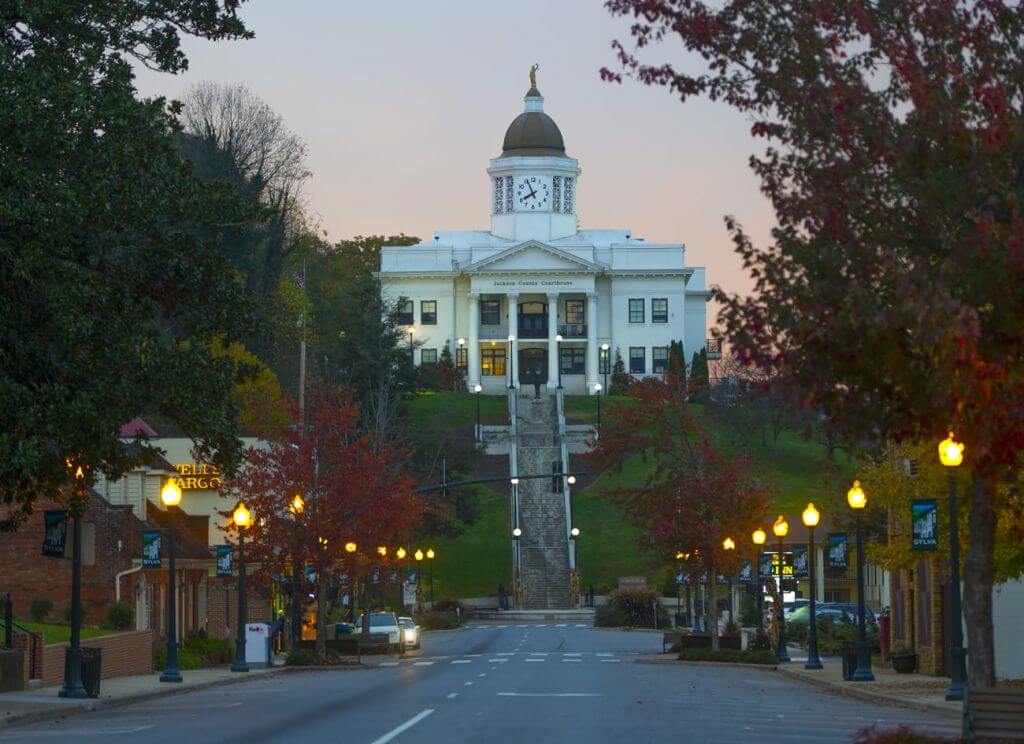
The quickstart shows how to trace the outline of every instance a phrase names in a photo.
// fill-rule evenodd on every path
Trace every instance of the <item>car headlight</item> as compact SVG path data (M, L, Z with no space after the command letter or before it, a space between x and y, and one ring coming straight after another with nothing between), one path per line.
M405 640L408 642L415 642L416 638L416 631L410 628L404 631Z

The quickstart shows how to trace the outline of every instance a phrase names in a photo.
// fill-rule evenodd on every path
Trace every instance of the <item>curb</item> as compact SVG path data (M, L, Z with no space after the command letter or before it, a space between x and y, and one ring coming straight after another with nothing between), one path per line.
M6 717L0 720L0 729L28 724L60 719L104 709L116 708L160 698L174 696L211 688L244 683L291 673L314 671L329 671L338 668L332 667L287 667L259 673L255 676L240 674L236 677L228 677L203 682L185 683L118 698L105 698L87 699L80 705L29 712Z
M960 720L963 714L959 711L931 703L901 698L865 689L855 688L791 671L780 665L775 670L787 677L827 691L840 696L856 699L866 702L916 710L923 712L936 713L955 720Z
M661 665L670 665L738 669L751 669L767 671L773 671L777 669L776 665L757 664L733 662L721 662L681 660L677 658L650 658L635 660L631 663L638 664Z

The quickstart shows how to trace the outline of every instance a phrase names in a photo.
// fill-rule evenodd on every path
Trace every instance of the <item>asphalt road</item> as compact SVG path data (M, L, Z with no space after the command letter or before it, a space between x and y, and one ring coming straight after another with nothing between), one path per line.
M864 727L894 728L903 723L921 732L954 735L957 727L951 719L903 709L877 706L824 693L768 671L641 663L643 656L660 651L660 635L599 630L572 624L480 625L425 635L422 650L404 659L377 659L366 669L283 675L74 716L62 721L0 730L0 741L131 742L189 744L208 742L359 742L367 744L449 742L628 742L849 742Z

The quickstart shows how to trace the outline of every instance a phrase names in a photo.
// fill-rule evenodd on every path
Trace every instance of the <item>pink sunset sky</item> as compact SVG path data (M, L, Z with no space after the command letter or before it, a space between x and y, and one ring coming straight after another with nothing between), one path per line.
M332 240L361 235L406 233L428 238L437 230L486 229L489 223L488 159L498 156L506 127L522 109L530 65L539 63L538 86L545 97L545 109L561 127L568 154L578 159L582 169L577 200L582 228L627 228L650 242L685 242L687 264L707 266L709 283L744 293L751 285L734 253L722 217L733 213L761 244L772 225L772 212L746 162L757 146L743 117L721 105L698 99L683 104L666 92L627 81L620 86L600 81L599 68L616 64L610 41L628 38L629 20L612 18L599 0L562 0L341 2L326 0L255 0L243 6L242 16L256 37L250 41L213 43L189 38L184 42L191 69L179 77L138 70L138 87L143 95L179 96L189 85L202 80L245 84L278 111L309 147L307 200L310 210ZM647 52L648 60L670 60L693 66L676 42Z

